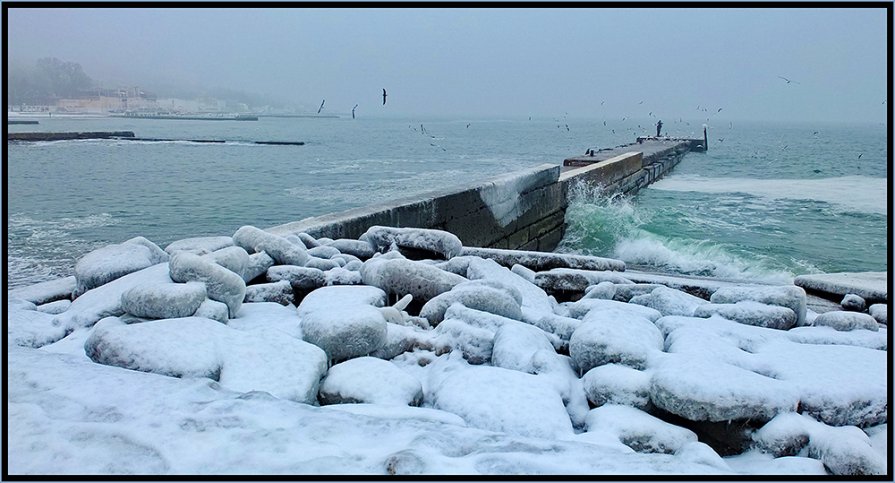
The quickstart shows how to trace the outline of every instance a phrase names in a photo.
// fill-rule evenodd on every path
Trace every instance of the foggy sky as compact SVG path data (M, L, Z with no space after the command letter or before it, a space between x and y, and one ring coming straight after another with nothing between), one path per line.
M884 121L888 107L886 13L885 8L721 9L635 8L620 9L292 9L136 9L9 9L7 45L10 62L29 63L46 56L80 63L88 75L110 87L121 83L148 85L161 82L212 86L268 95L314 108L325 98L328 112L347 113L355 103L361 116L523 117L647 117L648 111L665 118L729 120ZM388 105L381 107L381 88L389 89ZM778 75L799 81L789 85ZM709 108L709 113L697 112L697 106Z

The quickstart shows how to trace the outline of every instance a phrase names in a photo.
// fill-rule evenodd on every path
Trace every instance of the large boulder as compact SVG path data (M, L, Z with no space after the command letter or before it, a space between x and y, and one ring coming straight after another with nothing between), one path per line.
M365 262L361 270L362 279L364 284L378 287L387 293L401 297L407 294L411 294L414 300L423 303L427 302L437 296L450 290L455 286L468 280L466 278L440 269L434 266L419 262L402 259L389 259L382 257L376 257Z
M874 331L879 331L879 326L875 318L868 314L855 312L839 311L831 311L818 315L813 322L813 326L825 326L833 328L840 331L849 331L862 329Z
M321 404L363 403L419 406L424 398L420 381L397 367L394 363L373 357L360 357L334 365L328 372L320 387L318 398Z
M588 432L598 431L607 432L618 438L625 445L640 453L658 453L673 454L683 448L686 444L697 441L697 436L694 432L679 426L672 425L641 410L628 406L609 404L591 410L586 417L586 426Z
M646 371L641 371L619 364L605 364L589 370L582 378L583 387L588 400L593 406L597 407L609 404L625 405L646 411L653 407L650 402L650 374Z
M199 255L210 253L227 247L234 246L232 237L226 236L211 236L209 237L195 237L187 238L175 241L166 246L165 250L170 256L179 251L187 251Z
M713 303L720 304L733 303L750 300L756 302L790 308L797 316L796 326L803 326L807 324L807 296L803 288L792 285L760 287L746 286L740 286L722 287L716 290L709 299Z
M207 296L205 284L200 282L189 282L187 283L150 283L134 286L123 293L121 297L121 305L125 312L136 317L152 319L163 319L187 317L193 315Z
M569 342L569 352L580 373L583 374L595 367L606 364L615 363L622 364L640 370L645 369L654 353L663 351L664 340L658 328L646 318L636 315L619 312L604 312L592 311L584 318L583 322L572 335Z
M245 282L241 276L203 257L186 252L179 252L170 258L170 277L176 282L187 282L196 281L205 283L208 298L224 303L228 306L230 318L235 317L245 297L246 287Z
M315 290L305 297L297 309L300 317L303 339L323 349L331 360L336 361L367 355L383 347L387 341L387 324L385 316L380 308L385 303L385 292L374 287L362 286L331 286Z
M657 310L663 315L671 315L692 316L697 308L708 303L707 301L682 291L666 287L658 287L648 294L644 294L635 296L630 299L628 303L646 306Z
M463 247L459 238L451 233L440 230L417 228L399 228L380 226L372 226L360 237L360 241L367 241L379 251L385 251L394 244L405 251L415 252L419 254L421 258L434 258L449 259L460 254Z
M294 293L291 283L285 280L271 283L250 285L246 287L246 291L244 303L271 302L286 306L293 303L294 299Z
M326 282L324 271L314 268L305 267L290 265L278 265L268 268L266 277L269 282L288 281L296 291L310 291L324 286Z
M233 236L234 243L250 253L264 251L280 265L294 265L303 266L308 260L308 255L305 247L298 243L293 243L285 238L265 231L252 226L242 226Z
M137 237L119 244L109 245L90 252L78 260L74 269L77 287L74 293L79 296L89 290L100 286L126 275L168 260L168 256L165 252L148 240L142 237Z
M437 296L428 301L421 309L420 316L426 318L431 325L435 326L443 320L445 312L453 303L459 303L469 308L479 310L501 316L518 320L522 318L521 307L513 296L504 290L484 285L465 282L459 284L452 289Z
M743 324L782 330L788 330L795 326L797 319L796 314L793 310L786 307L765 304L752 301L741 301L734 304L720 304L712 303L699 305L692 315L696 317L707 318L716 315Z

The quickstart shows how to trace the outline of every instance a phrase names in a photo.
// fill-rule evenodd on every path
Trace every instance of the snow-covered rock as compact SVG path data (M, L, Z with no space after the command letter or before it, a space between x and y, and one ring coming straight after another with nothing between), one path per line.
M24 304L9 304L8 298L6 319L7 325L6 336L7 344L14 344L20 346L37 348L58 341L67 335L66 327L56 322L54 315L35 310Z
M434 349L433 340L434 335L432 331L422 329L415 326L407 325L401 325L389 322L387 326L386 341L384 345L370 354L370 356L382 359L389 360L394 358L405 352L409 352L417 349L430 350Z
M720 288L711 295L710 301L717 304L734 303L749 300L766 304L787 307L795 312L797 319L796 326L806 326L807 302L807 297L803 288L791 285L782 286L754 287L737 286Z
M36 310L44 313L56 315L64 312L69 309L73 301L66 299L56 301L43 304L36 307Z
M583 292L588 286L598 284L602 282L607 281L617 284L632 284L633 282L617 272L609 271L594 271L574 269L556 268L548 271L544 271L536 273L535 284L549 293L561 291L578 292Z
M340 254L341 252L335 247L331 245L320 246L309 248L307 252L309 256L328 259Z
M679 290L666 287L658 287L648 294L644 294L635 296L630 299L628 303L646 306L657 310L663 315L673 315L692 316L698 307L708 303L707 301Z
M649 283L633 283L631 284L615 284L615 293L613 297L613 300L624 302L628 302L635 296L648 294L657 288L664 287L664 285Z
M596 407L610 404L625 405L645 411L651 409L650 396L650 373L646 371L640 371L624 365L616 364L605 364L589 370L582 378L582 383L588 401Z
M211 236L207 237L191 237L175 241L166 246L165 250L170 256L179 251L187 251L199 255L210 253L227 247L234 246L233 237L225 236Z
M543 316L529 318L525 316L526 322L541 329L546 332L554 335L562 341L567 344L574 332L582 323L579 319L552 314L542 315Z
M419 380L403 371L391 362L373 357L360 357L337 364L330 368L320 387L318 399L323 404L365 403L419 406L423 398L422 386Z
M291 284L294 290L309 291L325 286L326 278L324 272L318 269L292 265L279 265L268 268L266 277L269 282L287 281Z
M376 249L370 242L362 240L344 239L335 239L328 246L338 249L340 253L352 255L362 260L370 259L376 252Z
M824 326L831 327L840 331L848 331L861 329L875 331L879 331L879 326L875 318L868 314L856 312L838 311L831 311L818 315L813 322L813 326Z
M624 444L641 453L660 453L673 454L681 449L688 443L697 442L697 435L688 429L670 424L639 409L623 405L607 404L590 411L586 418L587 431L600 431L607 432L615 436Z
M861 312L865 311L866 307L866 302L863 298L858 295L854 294L846 294L843 298L840 304L846 310L852 311Z
M419 228L397 228L381 226L371 226L359 239L368 242L380 251L384 251L394 244L401 248L419 251L424 254L423 258L436 258L449 259L460 254L463 244L457 236L445 231Z
M692 315L696 317L708 318L715 314L727 319L748 325L784 330L788 330L796 325L796 314L790 308L774 305L769 305L752 301L741 301L734 304L718 304L712 303L699 305Z
M322 258L311 256L310 255L304 264L305 267L325 271L341 267L337 261L325 258Z
M612 300L615 296L616 292L616 284L608 281L604 281L594 285L589 286L585 289L585 293L582 298L585 299L591 298L596 299Z
M135 272L159 263L167 261L168 255L158 247L151 242L142 237L137 237L123 243L110 245L91 251L78 260L74 269L77 287L75 293L79 296L89 290L106 284L125 275Z
M361 270L362 277L364 284L377 287L392 295L403 296L410 293L414 300L424 303L466 281L466 278L440 269L434 266L419 262L402 259L390 259L382 257L375 257L365 262Z
M518 320L523 317L519 303L506 291L479 284L470 285L466 282L458 284L450 290L436 296L425 303L420 312L420 316L426 318L432 326L437 326L444 318L445 311L454 303L459 303L470 308Z
M868 310L870 315L880 324L887 325L888 308L887 304L872 304Z
M274 265L275 261L266 252L263 251L255 253L249 255L249 261L244 271L243 276L244 281L248 283L264 274Z
M237 274L245 280L246 272L250 262L249 254L242 247L230 246L215 251L202 256Z
M512 250L489 248L464 247L462 254L484 258L491 259L506 267L517 265L523 266L536 272L560 268L602 271L625 271L625 265L623 261L614 259L592 256L521 250Z
M77 287L77 282L75 276L71 276L17 288L8 291L8 295L13 297L31 302L37 305L41 305L59 300L66 299L70 300Z
M294 302L294 292L291 283L285 279L281 281L263 284L250 285L246 287L245 297L243 303L264 302L273 302L285 306Z
M193 315L195 317L201 317L217 321L226 324L229 319L229 309L227 305L221 302L209 299L202 302Z
M367 355L383 347L386 342L387 325L385 317L379 307L385 303L385 293L378 288L366 286L333 286L316 289L304 298L297 310L300 317L303 339L323 349L331 360L337 361Z
M590 311L585 317L582 323L571 336L569 344L569 352L581 375L597 366L612 363L618 363L637 369L645 369L652 354L663 349L664 342L661 332L651 321L638 315L619 312Z
M484 364L490 362L493 349L494 331L481 327L477 327L459 319L447 318L435 328L432 343L438 354L456 351L471 364Z
M517 291L520 297L519 302L523 311L539 315L552 313L552 306L546 292L532 282L491 260L485 260L474 258L469 263L466 276L471 280L480 280L496 282L509 287Z
M304 245L293 243L283 237L270 233L252 226L246 225L237 230L233 236L234 243L250 253L264 251L280 265L294 265L303 266L308 259L308 255Z
M537 352L543 350L550 354L555 354L555 348L544 332L536 327L525 324L506 324L497 329L494 335L491 362L493 366L505 368L533 374L537 372L537 368L533 358Z
M176 282L187 282L196 281L205 283L208 298L225 303L228 307L230 317L235 317L245 297L246 286L245 282L241 276L205 258L186 252L179 252L170 258L170 278Z
M200 282L189 282L187 283L148 283L135 286L125 291L121 296L121 305L125 313L141 318L156 319L163 319L187 317L193 315L207 296L205 284Z
M334 268L324 272L325 285L329 286L336 285L358 285L362 284L362 278L360 272L338 267L339 268Z
M606 300L594 298L583 298L576 302L564 304L569 309L569 316L580 319L583 318L592 311L603 312L612 312L625 313L639 316L648 319L653 322L662 317L662 313L653 308L638 304L632 304L611 300Z

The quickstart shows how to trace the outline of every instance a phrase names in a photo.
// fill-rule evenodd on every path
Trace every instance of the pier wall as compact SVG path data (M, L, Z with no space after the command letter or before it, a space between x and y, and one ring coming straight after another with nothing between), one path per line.
M545 251L553 251L563 237L565 213L572 187L579 183L589 187L600 186L606 191L632 194L658 179L677 164L688 150L687 145L677 144L644 156L643 152L633 150L599 162L562 171L559 165L545 164L501 176L467 188L439 190L412 197L315 217L269 228L266 230L282 236L305 232L315 237L344 238L357 238L373 225L428 228L448 231L458 236L465 246Z

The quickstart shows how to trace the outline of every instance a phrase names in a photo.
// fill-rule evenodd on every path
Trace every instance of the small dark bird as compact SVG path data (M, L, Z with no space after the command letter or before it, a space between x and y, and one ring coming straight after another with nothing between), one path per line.
M637 104L643 104L644 101L641 101Z
M653 113L651 112L649 112L649 116L652 117L653 115Z
M382 105L385 105L386 103L387 93L385 88L383 88L382 91L382 96L383 102L382 100Z
M358 106L357 103L352 109L352 119L355 119L355 111Z
M818 131L814 131L813 134L813 135L817 135L818 133Z
M722 112L720 111L724 108L718 108L717 112Z
M319 114L322 110L324 106L325 102L325 100L324 98L319 108L318 109L317 114Z
M814 169L813 172L816 173L821 173L821 170L819 169Z
M622 121L624 121L628 118L625 117L623 117Z
M785 145L782 149L782 150L786 150L788 147L788 145Z
M606 122L604 119L603 124L605 126L606 126Z
M605 101L604 99L602 102L601 100L601 106L604 105Z
M467 130L469 128L470 124L469 122L466 126Z
M719 143L720 142L723 142L724 140L724 138L718 138Z
M615 130L613 129L610 131L614 134L615 134Z
M567 131L570 131L570 129L568 125L569 124L565 124L565 127Z
M799 84L799 82L792 80L789 79L778 75L777 77L782 79L786 81L787 85L788 84L794 83Z
M859 159L864 155L862 153L858 155L858 159Z

